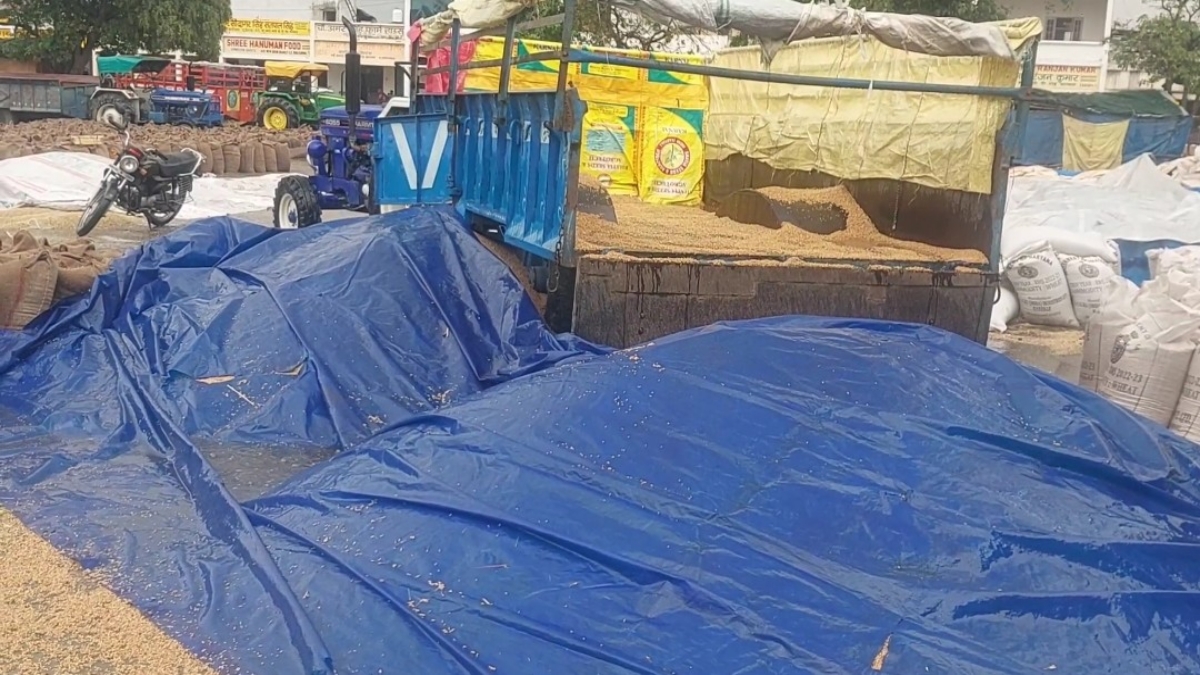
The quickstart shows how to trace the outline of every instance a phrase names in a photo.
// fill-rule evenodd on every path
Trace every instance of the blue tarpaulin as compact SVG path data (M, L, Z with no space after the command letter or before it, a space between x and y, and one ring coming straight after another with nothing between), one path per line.
M718 325L611 354L543 328L513 278L445 212L412 211L278 234L230 221L208 221L153 243L105 277L96 291L0 346L21 349L0 371L0 502L84 565L109 569L117 590L193 649L229 672L283 673L822 673L971 674L1199 672L1200 668L1200 488L1195 446L1089 393L942 331L904 324L795 317ZM250 499L236 500L211 464L212 446L226 455L336 447L339 454Z
M1121 152L1121 163L1128 162L1144 154L1150 154L1157 163L1181 157L1185 152L1193 124L1191 117L1161 90L1133 90L1085 94L1037 92L1028 116L1016 157L1016 165L1060 167L1063 163L1064 128L1063 119L1064 115L1095 124L1130 120Z

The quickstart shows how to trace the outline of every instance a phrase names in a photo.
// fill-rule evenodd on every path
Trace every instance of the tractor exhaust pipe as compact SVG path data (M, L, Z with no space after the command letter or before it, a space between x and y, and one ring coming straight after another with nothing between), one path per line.
M357 51L357 38L355 24L347 17L343 17L342 22L348 32L349 44L349 49L345 56L345 85L346 111L348 116L349 132L353 136L356 130L355 117L361 110L362 88L361 71L362 67L361 56Z

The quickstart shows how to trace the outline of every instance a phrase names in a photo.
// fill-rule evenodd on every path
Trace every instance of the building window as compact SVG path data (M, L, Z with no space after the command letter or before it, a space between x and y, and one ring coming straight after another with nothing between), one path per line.
M338 18L336 9L323 9L322 12L322 21L327 22L337 22Z
M1054 17L1047 20L1045 34L1047 39L1053 41L1082 41L1082 27L1083 19L1079 17Z

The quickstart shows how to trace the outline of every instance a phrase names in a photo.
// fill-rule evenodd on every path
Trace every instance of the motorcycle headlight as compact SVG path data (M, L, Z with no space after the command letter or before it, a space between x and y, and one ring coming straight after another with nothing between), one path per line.
M127 155L120 158L118 162L118 168L123 172L127 174L135 174L139 168L140 164L139 159Z

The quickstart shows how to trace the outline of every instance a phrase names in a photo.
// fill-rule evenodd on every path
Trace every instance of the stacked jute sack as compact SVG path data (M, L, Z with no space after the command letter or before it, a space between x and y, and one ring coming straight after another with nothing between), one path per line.
M19 231L11 235L0 235L0 329L21 329L57 301L89 290L98 274L108 267L112 255L97 250L91 242L85 240L53 245L24 231Z
M1004 235L1001 286L992 314L991 328L1002 333L1017 317L1031 324L1072 328L1086 327L1091 318L1098 310L1105 295L1106 283L1110 278L1121 276L1119 246L1101 236L1076 233L1054 227L1017 227Z
M1200 358L1197 354L1197 345L1200 340L1200 248L1152 251L1148 254L1152 278L1139 289L1133 282L1119 277L1106 280L1101 304L1087 325L1079 385L1097 392L1126 408L1164 425L1194 441L1200 441Z
M131 132L136 146L172 153L186 147L199 151L206 159L200 171L215 174L244 174L290 173L294 160L303 158L305 146L312 134L312 130L304 129L275 132L257 128L231 126L207 129L160 125L137 126ZM105 125L83 120L43 120L0 128L0 160L53 151L84 152L115 159L122 143L121 137Z

